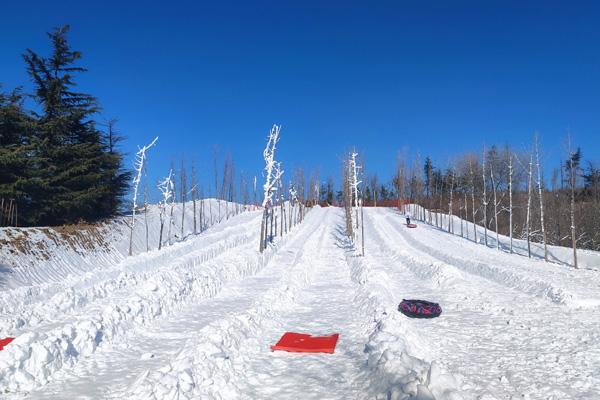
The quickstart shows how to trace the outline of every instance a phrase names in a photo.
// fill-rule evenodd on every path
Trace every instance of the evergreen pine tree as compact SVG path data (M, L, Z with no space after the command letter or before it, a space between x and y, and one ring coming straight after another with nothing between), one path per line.
M121 170L122 155L115 150L109 151L109 145L91 117L99 110L96 99L90 95L73 91L75 74L85 72L85 68L73 65L82 57L80 52L71 50L66 38L69 28L67 24L48 34L52 44L53 52L49 58L45 58L28 49L23 56L27 64L29 73L35 85L34 97L42 109L32 141L38 160L36 175L38 186L31 194L33 217L39 224L50 225L74 222L81 220L92 221L112 215L118 206L120 197L127 188L127 174Z

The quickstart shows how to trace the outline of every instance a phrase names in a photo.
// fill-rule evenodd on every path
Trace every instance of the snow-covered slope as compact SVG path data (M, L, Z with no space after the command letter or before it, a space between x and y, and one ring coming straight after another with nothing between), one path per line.
M0 289L34 285L61 281L69 276L78 275L104 266L115 265L125 259L128 255L131 217L120 217L102 224L85 226L68 226L56 228L0 228ZM134 255L158 248L160 228L159 210L157 206L150 205L147 214L137 213L132 248ZM205 199L203 209L204 215L202 227L200 223L200 200L196 204L196 229L198 233L219 221L223 221L240 212L255 208L213 199ZM162 240L164 246L181 240L194 232L193 203L188 201L184 206L180 203L175 203L173 211L173 223L169 232L167 215ZM146 222L148 226L148 248L146 244ZM182 222L184 226L182 238ZM185 213L182 220L183 209Z
M461 236L461 221L462 223L462 237L466 238L480 244L485 244L484 227L479 225L473 226L473 224L454 215L452 218L454 233L455 236ZM549 262L570 266L573 262L573 252L572 248L567 247L548 245L548 258ZM579 268L600 271L600 252L582 249L577 249L578 264ZM498 235L498 243L496 240L495 230L487 229L487 242L488 246L493 248L498 247L505 252L509 252L510 246L510 237L503 235ZM517 239L519 232L513 232L513 253L528 257L528 248L526 240ZM544 248L541 243L531 242L531 253L533 258L540 259L544 259ZM423 216L423 208L414 204L410 204L405 206L406 211L410 213L414 217ZM448 214L438 213L438 221L443 230L447 232L450 219ZM435 224L435 220L436 212L431 213L432 224ZM428 222L429 216L429 212L425 209L425 218Z
M403 216L393 209L365 209L366 256L361 258L343 233L343 213L340 209L315 207L288 235L276 238L263 255L257 251L261 211L242 213L167 248L108 263L101 260L82 271L75 270L60 281L12 289L1 295L0 336L17 336L0 354L0 398L225 399L482 399L600 399L600 273L592 269L573 270L567 266L495 250L424 224L413 230L403 225ZM285 330L319 334L340 333L335 354L296 354L269 351ZM396 311L403 298L423 298L441 303L444 311L438 319L413 321Z

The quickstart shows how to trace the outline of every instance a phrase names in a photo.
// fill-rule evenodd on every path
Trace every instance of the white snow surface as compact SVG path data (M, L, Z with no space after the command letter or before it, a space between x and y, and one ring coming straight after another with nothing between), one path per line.
M127 258L109 246L90 251L68 252L57 245L49 260L39 262L44 274L36 274L31 254L12 257L9 268L21 269L18 280L11 276L0 295L0 335L17 337L0 354L0 399L385 399L452 400L533 399L600 399L600 273L597 269L600 253L585 252L586 268L574 271L560 260L563 249L552 249L554 263L499 251L419 222L417 229L407 229L402 215L394 209L365 208L365 254L363 258L344 234L343 212L339 209L314 207L300 224L259 254L260 211L243 212L169 247L144 253L145 241L136 244L137 255ZM269 350L285 331L322 335L340 333L335 354L298 354ZM418 298L438 302L444 308L441 317L429 320L411 319L396 311L401 299ZM75 265L85 258L85 268Z

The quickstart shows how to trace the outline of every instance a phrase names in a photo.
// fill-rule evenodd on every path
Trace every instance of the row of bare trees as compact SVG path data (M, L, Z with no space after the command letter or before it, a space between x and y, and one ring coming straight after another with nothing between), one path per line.
M171 245L176 240L185 238L186 232L186 216L192 215L191 228L191 233L195 235L203 232L207 227L236 215L243 211L256 208L255 204L251 204L249 181L245 174L241 173L237 183L232 157L227 154L223 167L222 179L219 180L219 172L217 168L218 153L215 149L214 155L214 197L205 195L203 186L198 184L196 164L192 160L191 167L191 177L188 177L185 161L182 156L178 179L172 163L168 175L156 185L161 196L157 204L159 225L158 232L158 247L159 251L166 244ZM158 138L155 138L151 143L139 148L134 161L134 176L131 188L132 192L131 214L129 248L129 255L133 254L134 233L137 219L136 214L143 214L146 252L151 249L150 236L150 223L148 218L152 211L150 195L148 188L147 159L150 149L156 145ZM180 232L174 232L176 214L180 215ZM256 178L254 178L254 192L256 192Z
M569 246L573 248L572 266L577 267L577 248L586 248L600 250L600 171L590 163L586 171L582 166L580 149L573 149L569 137L566 144L565 158L560 167L554 169L549 180L544 175L543 155L538 135L534 135L530 149L516 151L508 146L484 148L481 154L463 154L448 162L445 168L436 168L428 156L422 166L418 155L414 158L412 167L406 168L407 157L400 156L393 181L393 185L399 202L415 203L424 206L417 209L415 217L449 232L462 235L485 245L492 245L499 249L503 247L510 252L514 251L514 237L526 241L528 256L532 255L531 242L539 243L543 248L543 256L547 261L550 257L548 245ZM502 243L500 235L508 236L506 243Z

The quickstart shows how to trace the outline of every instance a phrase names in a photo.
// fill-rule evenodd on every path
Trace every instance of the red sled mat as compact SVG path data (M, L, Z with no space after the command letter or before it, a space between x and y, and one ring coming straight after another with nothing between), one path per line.
M417 228L417 225L415 224L407 224L407 227L410 228Z
M0 339L0 350L3 350L5 346L12 342L15 339L11 337L5 337L7 338Z
M323 353L333 353L339 337L338 333L327 336L312 336L308 334L295 333L291 332L286 332L276 344L271 346L272 351L278 350L292 352Z

